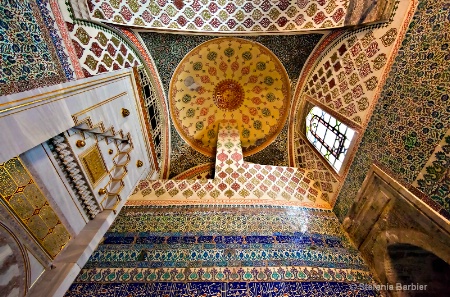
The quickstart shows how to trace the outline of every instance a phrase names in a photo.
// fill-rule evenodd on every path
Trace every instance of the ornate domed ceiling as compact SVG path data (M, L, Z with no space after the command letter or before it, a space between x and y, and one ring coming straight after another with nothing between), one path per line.
M171 80L169 94L171 116L177 130L186 142L190 144L194 149L208 156L214 156L217 139L218 122L225 119L238 121L244 155L250 155L263 149L276 137L285 124L290 100L290 86L288 76L282 64L272 52L257 42L236 38L219 38L205 42L188 53L178 66Z
M197 47L206 42L218 39L218 36L194 35L184 35L160 33L140 32L139 36L144 40L145 46L155 62L162 85L166 94L167 106L170 106L169 99L169 91L171 80L177 67L186 56ZM272 52L282 63L289 77L291 84L291 90L294 88L307 59L323 35L317 34L309 34L307 35L285 35L243 36L239 37L253 44L261 44ZM170 167L165 178L173 178L193 168L201 165L210 164L210 172L214 167L214 157L201 153L195 149L182 138L174 123L170 115ZM249 162L268 165L288 166L287 143L287 119L284 127L272 142L263 149L254 154L245 156L245 160Z

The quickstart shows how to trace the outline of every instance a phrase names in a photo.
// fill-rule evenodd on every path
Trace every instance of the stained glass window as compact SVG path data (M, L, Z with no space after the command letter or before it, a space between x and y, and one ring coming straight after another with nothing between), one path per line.
M313 107L306 118L306 134L307 138L317 149L333 167L338 173L342 165L351 141L355 132L350 128L318 107Z

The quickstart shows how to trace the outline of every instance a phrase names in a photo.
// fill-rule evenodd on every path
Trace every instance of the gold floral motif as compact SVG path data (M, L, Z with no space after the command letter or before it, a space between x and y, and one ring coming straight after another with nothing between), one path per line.
M14 215L34 237L41 246L52 258L56 257L69 240L71 236L49 204L46 198L35 183L32 177L19 158L15 157L0 165L0 197L3 201L11 210Z
M93 185L95 187L97 183L103 179L107 174L108 172L104 161L99 149L97 145L94 145L81 155L79 157L87 175L90 181Z
M222 81L215 87L214 92L214 101L217 107L223 110L228 111L232 111L239 108L244 100L244 91L242 87L239 83L231 79L227 79Z

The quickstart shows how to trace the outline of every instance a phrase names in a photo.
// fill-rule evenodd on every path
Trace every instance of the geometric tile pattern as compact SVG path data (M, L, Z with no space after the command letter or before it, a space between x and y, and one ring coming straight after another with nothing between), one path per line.
M84 74L76 54L66 23L65 18L71 21L70 14L70 10L68 16L67 9L64 9L65 5L60 5L59 0L37 0L44 18L47 18L46 24L48 27L51 35L55 35L53 41L57 49L61 46L64 50L64 53L68 55L68 60L63 59L63 54L59 55L61 61L66 60L60 63L66 71L65 64L70 63L73 70L73 76L77 78L77 79L84 78ZM56 35L60 37L59 39Z
M111 0L102 0L98 1L88 0L91 17L99 21L131 26L157 29L197 31L204 32L269 32L292 31L343 27L349 1L330 0L310 1L306 0L294 1L283 0L279 1L259 0L255 1L235 0L226 0L212 1L204 0L182 1L168 1L164 0L152 1L144 0L140 1L136 0L125 1Z
M436 147L433 153L415 180L412 185L428 195L435 202L442 206L445 210L450 210L450 128Z
M145 180L140 182L138 186L138 192L128 199L127 205L149 205L156 204L160 205L177 204L264 204L302 206L329 209L330 206L319 189L321 186L307 176L312 176L308 170L289 167L262 165L244 162L240 141L237 121L222 121L220 125L218 136L214 179L190 180L161 180L153 181Z
M325 177L333 175L338 181L324 184L329 191L327 200L334 206L339 191L348 172L351 161L346 161L340 177L328 170L315 149L311 150L305 146L305 131L301 131L299 127L304 127L305 115L301 112L295 112L310 103L319 106L357 131L357 136L353 143L358 145L362 137L362 133L370 117L381 90L381 83L385 79L387 71L400 42L399 37L403 35L415 9L416 1L406 1L402 0L395 2L389 22L383 25L379 24L364 27L351 31L334 32L324 39L310 58L299 81L295 94L291 115L293 119L289 127L289 153L291 166L304 167L305 162L311 164L306 168L310 169L315 164L323 169L316 171L316 181L324 181L319 176ZM348 155L348 159L352 159L355 151L353 148ZM310 96L311 100L305 99ZM301 95L306 92L306 96Z
M346 34L333 43L321 58L317 60L315 70L309 73L303 91L321 103L361 126L365 123L369 115L370 108L379 83L379 79L383 74L399 32L398 27L403 21L408 5L399 5L393 12L393 17L388 25L383 26L379 25L366 27Z
M79 60L85 77L89 77L97 74L142 65L137 55L123 39L111 31L103 27L87 22L79 23L66 22L77 57Z
M61 222L57 215L49 204L46 198L38 187L26 168L22 163L18 157L11 159L4 163L0 164L0 198L7 207L11 209L15 216L26 228L49 255L53 258L63 249L70 239L70 235L65 227Z
M98 296L100 291L107 296L128 296L132 291L134 296L184 296L189 293L199 296L304 296L328 296L332 291L334 296L345 296L352 291L357 296L376 296L376 292L371 290L358 292L357 286L373 283L370 273L359 253L352 245L342 230L333 212L290 207L228 206L142 207L124 208L85 265L65 296ZM267 295L269 289L273 294Z
M290 96L290 86L288 76L283 66L274 54L261 45L255 42L236 38L216 38L201 44L192 51L181 61L172 77L169 97L172 120L179 133L193 148L206 155L214 156L215 148L217 141L218 123L222 120L236 120L240 122L241 142L244 155L250 155L264 148L274 139L283 127L286 119Z
M443 32L449 32L450 26L448 19L448 1L420 1L415 13L400 47L373 114L339 197L335 208L339 218L344 218L372 163L376 162L385 168L388 168L396 179L409 185L419 178L419 173L423 170L438 144L443 140L450 124L450 109L449 98L450 56L448 48L450 41L450 36ZM443 216L450 218L450 210L448 206L448 200L437 198L433 191L424 189L430 197L419 197ZM442 182L443 190L447 187L445 178ZM439 154L437 159L443 155Z
M0 55L0 95L20 92L43 86L57 84L67 80L63 72L50 36L44 23L38 7L33 0L28 1L7 1L0 6L0 45L2 49Z
M333 200L337 196L332 193L336 193L339 186L339 180L335 176L333 172L324 163L316 154L312 148L307 144L305 139L304 139L297 134L294 140L296 144L295 156L296 164L299 168L308 169L310 172L308 178L314 180L320 184L320 189L322 190L325 200L329 202L332 207L335 201Z

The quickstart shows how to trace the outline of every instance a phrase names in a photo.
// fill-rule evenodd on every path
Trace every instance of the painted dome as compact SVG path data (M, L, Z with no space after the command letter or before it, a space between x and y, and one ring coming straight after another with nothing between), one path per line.
M192 50L179 64L171 80L169 95L171 115L176 128L185 141L198 151L209 156L214 156L217 139L218 123L222 120L233 120L239 122L239 129L244 155L250 155L263 149L276 137L285 124L290 100L288 76L282 64L272 52L260 44L247 40L235 38L218 38L204 43Z

